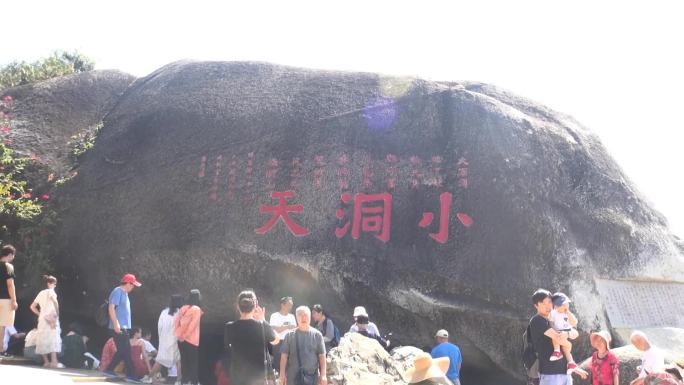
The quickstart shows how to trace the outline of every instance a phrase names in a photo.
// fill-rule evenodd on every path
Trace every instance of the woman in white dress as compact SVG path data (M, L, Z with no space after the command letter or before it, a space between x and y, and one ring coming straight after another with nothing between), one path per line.
M55 291L57 284L57 278L45 275L43 278L46 284L47 288L41 291L36 297L30 307L31 311L38 316L38 323L36 339L36 354L42 355L45 368L46 367L58 368L57 353L61 352L61 343L59 319L59 307L57 295Z
M183 297L179 295L172 295L170 301L169 307L165 308L160 314L158 322L159 347L155 362L148 379L154 379L155 375L160 372L162 366L171 369L175 364L177 371L177 379L176 384L180 384L181 375L180 354L178 346L178 342L175 336L174 320L180 307L183 305Z

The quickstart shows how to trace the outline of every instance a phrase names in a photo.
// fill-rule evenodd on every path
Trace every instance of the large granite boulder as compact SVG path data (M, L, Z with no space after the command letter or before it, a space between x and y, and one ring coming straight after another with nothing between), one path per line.
M0 90L0 99L10 95L12 99L10 115L11 119L11 130L4 136L11 141L11 146L19 155L34 156L35 162L43 165L58 176L66 175L75 163L72 154L78 135L83 135L96 129L106 115L113 107L130 84L135 80L134 76L116 70L97 70L60 77L25 85Z
M297 304L324 303L343 331L350 325L353 306L365 305L382 332L394 332L394 339L417 346L429 345L436 330L445 327L464 351L464 369L501 370L520 380L523 374L519 357L522 333L533 310L529 298L536 287L563 290L573 298L582 331L606 326L603 305L595 292L593 279L644 276L684 281L682 247L668 229L665 218L649 206L607 153L596 136L569 117L496 88L480 83L435 82L370 74L307 70L259 63L193 62L175 62L133 83L108 114L94 148L82 157L78 175L57 193L62 223L55 252L73 310L89 315L125 271L134 272L145 285L132 295L135 322L153 323L170 294L200 288L204 301L204 332L220 334L222 322L235 317L235 297L242 288L254 288L269 311L275 311L278 297L292 294Z

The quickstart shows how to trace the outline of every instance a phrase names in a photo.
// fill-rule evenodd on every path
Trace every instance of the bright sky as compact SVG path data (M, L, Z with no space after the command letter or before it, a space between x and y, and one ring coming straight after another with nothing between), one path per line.
M9 0L0 7L3 34L0 65L15 60L35 60L57 49L78 50L94 59L98 69L115 68L141 77L165 64L179 59L256 60L314 68L369 71L401 75L413 75L436 80L476 80L495 84L572 115L594 131L648 200L669 219L674 232L684 238L684 180L680 167L684 165L682 95L684 88L684 70L682 6L679 1L510 1L436 1L327 0L307 1L184 1L120 0L112 2Z

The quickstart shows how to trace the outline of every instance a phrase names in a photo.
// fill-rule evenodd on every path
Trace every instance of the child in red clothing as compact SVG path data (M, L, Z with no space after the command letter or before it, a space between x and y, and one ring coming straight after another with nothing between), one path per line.
M619 385L619 360L610 350L611 335L606 331L595 332L590 335L591 346L597 350L592 355L590 363L592 381L592 385Z

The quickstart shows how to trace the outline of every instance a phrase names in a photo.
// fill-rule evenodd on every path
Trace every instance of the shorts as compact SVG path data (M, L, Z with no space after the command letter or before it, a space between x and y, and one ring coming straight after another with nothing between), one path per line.
M13 326L15 318L15 310L12 309L12 303L10 299L0 299L0 326Z
M552 375L540 374L540 380L539 385L572 385L572 380L570 376L566 374L556 374Z

